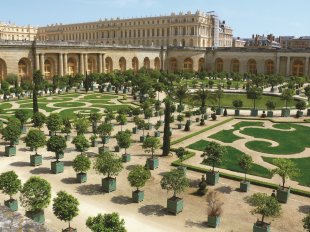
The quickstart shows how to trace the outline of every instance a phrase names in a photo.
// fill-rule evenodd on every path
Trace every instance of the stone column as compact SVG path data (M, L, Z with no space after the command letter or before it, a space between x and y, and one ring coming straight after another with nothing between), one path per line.
M35 68L37 70L41 69L40 68L39 54L36 54L36 57L35 64L36 65Z
M277 56L276 65L276 72L274 73L279 74L280 74L280 56Z
M63 56L63 60L64 68L63 74L66 75L68 73L68 69L67 65L68 59L67 53L66 52Z
M59 62L58 75L63 76L64 76L64 72L63 67L64 69L63 64L64 66L63 58L63 54L61 53L59 53Z
M84 71L87 72L88 70L88 54L84 54Z
M42 52L40 55L40 69L44 77L45 74L44 67L44 62L45 60L44 55Z
M84 75L85 71L84 70L84 55L81 53L79 57L79 61L80 73Z
M286 76L289 76L290 74L290 58L292 57L287 57L286 71Z
M309 77L309 57L306 57L305 70L305 76L308 77Z
M105 54L100 55L102 56L102 73L105 73L106 72L105 67Z
M103 64L102 60L103 62L102 55L100 52L99 54L98 64L99 68L99 73L103 73L103 70L102 67L103 69L102 62Z

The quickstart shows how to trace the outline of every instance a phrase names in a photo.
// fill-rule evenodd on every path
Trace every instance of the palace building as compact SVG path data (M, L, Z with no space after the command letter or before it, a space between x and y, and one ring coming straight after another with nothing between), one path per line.
M232 30L225 22L220 20L217 15L212 12L206 13L198 11L195 14L190 12L177 14L173 13L168 16L163 16L142 18L122 19L118 18L114 19L106 19L93 22L62 25L63 24L56 24L38 28L37 39L41 41L77 41L93 43L99 43L105 45L121 45L144 46L165 46L188 47L231 47L233 39Z
M6 23L0 22L0 40L8 40L27 41L34 41L37 35L37 28L30 26L31 25L25 26L20 26L10 23Z

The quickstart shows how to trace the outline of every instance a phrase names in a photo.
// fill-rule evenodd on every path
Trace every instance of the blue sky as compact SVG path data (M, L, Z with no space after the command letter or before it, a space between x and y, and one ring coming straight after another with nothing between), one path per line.
M42 26L54 23L69 23L95 21L101 19L115 17L126 18L157 15L190 11L194 12L198 9L202 11L216 11L220 18L234 29L234 36L249 37L253 34L267 34L272 33L275 35L293 35L297 36L310 35L310 17L308 16L310 8L310 0L300 0L296 1L288 0L188 0L51 0L47 1L37 0L22 1L24 0L3 0L1 7L0 21L10 21L22 25L28 24Z

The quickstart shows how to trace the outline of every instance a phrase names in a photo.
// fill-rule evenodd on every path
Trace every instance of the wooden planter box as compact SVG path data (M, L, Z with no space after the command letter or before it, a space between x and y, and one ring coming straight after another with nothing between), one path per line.
M38 154L36 155L31 155L30 158L30 162L31 166L38 166L42 165L42 155L38 155Z
M137 191L133 191L132 194L132 198L135 203L138 203L143 201L144 199L144 191L136 190Z
M258 115L258 109L251 109L251 113L250 116L253 117L257 117Z
M87 182L87 173L78 173L76 176L78 184L79 183L83 183Z
M184 204L183 199L179 198L172 197L172 198L167 199L167 208L168 212L173 214L176 215L181 212L183 211L183 206Z
M281 110L281 117L290 117L290 109L285 109L285 108Z
M216 228L220 223L221 217L219 216L208 216L208 220L207 224L209 227Z
M77 232L77 229L73 228L69 227L71 228L67 228L63 230L61 231L63 232Z
M122 157L122 161L125 163L130 162L131 158L131 155L127 153L125 154L123 154Z
M98 150L99 154L106 153L104 152L109 152L109 147L102 146L104 147L99 147Z
M102 138L102 142L103 144L107 144L108 143L110 138L107 136Z
M27 128L24 126L22 126L21 129L21 133L24 134L27 132Z
M16 147L14 146L6 146L5 149L5 156L10 157L17 155L16 154Z
M134 127L133 129L132 127L132 132L133 134L137 134L139 131L140 130L136 127Z
M240 182L240 191L243 192L248 192L248 191L250 187L250 182L246 181L248 182L241 181L243 182Z
M307 116L310 116L310 109L307 109Z
M102 185L103 191L109 193L116 190L116 178L110 178L112 177L108 178L109 177L102 179Z
M303 115L303 111L297 111L297 115L298 117L302 117Z
M264 222L258 221L255 224L254 222L253 228L253 232L270 232L270 224Z
M240 111L241 110L237 109L235 111L235 116L240 116Z
M159 164L159 160L160 159L156 158L151 159L153 158L148 158L147 161L147 165L150 170L154 170L158 168Z
M159 138L160 136L160 132L159 131L155 131L154 134L154 136Z
M45 219L44 210L39 210L34 212L28 211L26 211L26 217L27 217L40 224L44 224L45 223Z
M183 125L182 124L178 124L178 129L182 129L183 127Z
M282 187L279 187L277 190L277 200L282 203L287 203L290 193L290 188L286 188L282 189Z
M55 161L51 163L51 169L53 174L58 174L63 172L64 170L64 163L60 161L56 162L58 161Z
M92 141L91 144L92 147L97 147L98 145L98 141Z
M206 173L206 180L208 185L214 185L218 183L219 179L219 172L214 172L210 171Z
M267 117L273 117L273 111L267 111Z
M223 108L217 108L216 111L216 115L222 115L223 113Z
M146 136L140 136L140 142L144 142L146 138Z
M115 146L114 148L115 152L119 152L120 151L120 147L119 146Z
M4 205L7 207L12 211L17 211L18 209L18 201L14 199L12 199L4 201Z

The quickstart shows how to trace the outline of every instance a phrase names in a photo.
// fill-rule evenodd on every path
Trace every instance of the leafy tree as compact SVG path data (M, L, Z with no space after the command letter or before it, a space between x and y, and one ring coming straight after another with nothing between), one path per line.
M111 214L103 214L105 215L99 214L94 217L89 217L86 222L86 226L93 232L127 232L126 228L125 227L125 221L122 219L120 219L118 214L117 213L113 213Z
M76 173L85 173L89 170L91 166L91 162L89 158L84 154L80 154L76 156L76 157L73 161L73 168Z
M308 212L307 216L304 218L303 218L302 222L303 220L303 225L304 229L305 229L309 232L310 230L310 212Z
M48 141L47 142L47 146L48 150L54 152L56 154L62 153L66 148L67 146L66 141L64 137L59 135L55 135L51 137L50 137ZM56 157L58 157L57 155ZM57 160L58 162L58 159Z
M172 109L171 109L173 104L171 98L168 97L164 99L165 108L164 113L164 128L163 145L163 151L162 155L164 156L168 156L170 152L171 133L170 128L170 121L171 113Z
M124 148L125 150L125 155L126 153L127 148L129 148L131 144L131 132L128 130L124 131L124 132L122 131L117 133L116 138L118 145L120 148Z
M205 158L204 158L206 162L211 163L212 163L212 170L214 173L214 170L215 164L220 163L224 154L226 153L226 148L215 142L210 142L205 148L204 152L203 154Z
M243 169L245 174L245 180L244 178L245 183L247 181L246 176L248 172L252 167L253 163L252 157L249 155L243 154L245 155L242 155L240 159L238 165L239 163L239 166Z
M163 177L160 182L162 189L164 189L168 191L173 191L173 198L177 198L177 195L185 190L185 188L189 186L189 181L186 177L184 172L182 170L174 169L164 174Z
M102 116L101 114L96 112L91 112L93 113L90 113L89 117L89 121L91 122L93 126L99 122L101 120Z
M212 103L215 100L214 95L211 94L210 91L209 91L204 88L204 86L203 84L199 90L192 95L192 100L195 101L200 101L200 110L202 115L206 113L206 104L208 98Z
M122 130L122 126L126 124L127 122L127 118L125 114L120 114L116 117L116 121L121 125L121 132Z
M252 99L254 104L254 109L256 109L256 100L260 99L263 93L262 89L259 87L251 86L247 91L247 97L248 99Z
M136 116L140 115L141 111L140 107L137 107L132 109L132 113L135 117Z
M97 131L101 138L103 138L107 136L110 136L112 131L113 131L113 127L112 124L108 123L103 123L99 125L97 129Z
M61 118L60 114L56 113L54 113L50 114L47 118L47 123L46 121L47 127L49 130L50 131L56 135L56 132L60 130L61 130L61 129L63 122L62 118Z
M112 109L108 108L105 110L105 120L106 124L107 122L111 123L112 120L115 119L115 115Z
M281 99L285 101L286 109L288 108L288 102L292 101L293 100L294 90L290 89L285 89L283 91L282 90Z
M30 113L27 110L19 109L15 111L15 117L21 122L21 126L25 126L24 125L30 117Z
M3 129L1 131L3 138L5 141L9 141L10 142L10 146L14 146L15 141L18 140L20 135L21 135L21 132L20 127L21 129L21 124L19 120L15 118L9 118L8 121L7 126Z
M144 150L145 148L147 153L148 152L151 153L151 157L153 160L154 156L154 152L160 147L160 140L158 138L154 137L147 137L144 141L142 146Z
M135 125L136 124L138 129L141 130L142 128L143 132L143 137L144 135L144 133L146 128L146 124L145 120L137 118L135 121Z
M309 102L310 100L310 85L309 85L304 88L305 94L305 96L307 96Z
M179 105L182 107L183 106L183 102L187 96L188 94L188 89L187 85L185 85L179 84L176 88L174 92L174 94L175 98L179 101Z
M177 156L180 160L181 167L183 166L183 162L185 158L188 153L183 147L179 147L175 152Z
M70 120L68 118L64 118L66 119L63 119L63 126L61 130L61 132L67 134L65 135L69 135L71 133L72 127Z
M78 205L79 207L79 203L77 199L71 195L64 191L61 191L57 193L57 197L53 199L53 212L56 217L62 221L68 222L69 227L68 227L70 231L71 227L70 222L71 222L73 218L77 216L79 212Z
M41 147L44 147L46 143L46 138L44 132L41 131L37 129L32 129L27 133L27 137L26 135L25 140L26 146L30 148L35 150L37 156L37 149Z
M221 86L219 86L219 88L214 92L215 98L216 98L218 103L218 107L221 108L221 99L223 98L224 94L223 89L222 91Z
M89 120L84 117L76 119L74 123L75 125L76 130L78 135L82 135L86 133L90 124Z
M294 162L290 161L292 160L278 158L273 161L273 164L278 167L270 171L273 175L278 174L282 179L282 187L284 190L285 186L285 183L287 179L295 177L299 175L299 171L300 171L296 166Z
M90 146L90 144L88 140L87 140L83 134L79 134L81 135L78 135L73 139L72 144L74 144L77 151L81 152L81 154L86 151L87 151Z
M146 182L150 179L151 175L151 173L149 169L147 169L141 165L137 165L130 171L127 178L131 186L131 187L136 187L138 192L140 187L141 188L144 187Z
M179 114L178 116L177 114L177 122L178 120L181 125L182 121L184 121L184 115L183 114Z
M0 175L0 189L4 194L9 195L11 201L13 199L12 197L13 195L18 193L20 190L22 186L21 181L18 177L16 173L13 171L7 171L9 172L5 172Z
M26 182L23 186L21 190L21 194L20 198L22 206L28 211L35 212L39 210L41 210L45 208L49 205L51 198L51 186L49 182L44 179L40 177L35 176L31 176Z
M99 154L95 161L93 166L97 173L100 173L109 178L113 176L117 176L121 171L123 169L122 162L122 161L116 154L108 152L103 153Z
M306 109L306 102L301 100L302 101L298 101L295 106L298 111L301 111Z
M37 112L33 114L32 118L32 122L34 125L34 127L40 128L39 129L43 127L43 126L46 121L46 117L43 113L39 112Z
M32 95L33 101L33 113L39 112L38 101L38 91L42 89L43 89L43 87L44 79L42 74L40 70L38 70L34 72L33 77L33 97Z
M233 106L237 109L241 108L243 105L243 101L241 100L233 100Z
M266 106L268 110L274 110L276 107L276 105L274 101L269 100L266 102Z
M264 218L267 217L276 217L280 215L281 211L281 206L280 204L275 197L269 196L265 193L254 193L249 199L249 201L250 205L256 207L250 212L253 214L258 214L262 215L262 219L261 222L264 223Z

